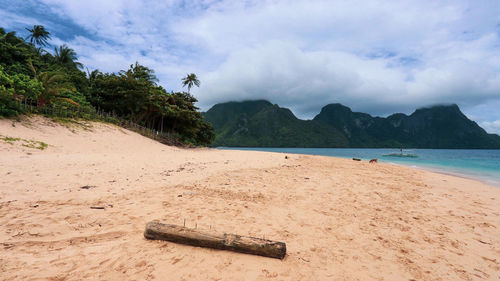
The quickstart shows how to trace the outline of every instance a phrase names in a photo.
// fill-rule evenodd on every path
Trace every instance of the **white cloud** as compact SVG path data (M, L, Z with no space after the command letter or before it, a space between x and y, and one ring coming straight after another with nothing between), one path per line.
M257 47L241 49L230 54L225 62L217 69L206 74L204 88L198 92L207 106L221 100L241 100L265 97L284 106L293 107L301 116L312 117L324 104L341 101L356 110L380 114L402 111L409 112L417 107L441 103L455 103L471 106L492 98L500 99L499 73L488 67L488 60L482 61L483 67L479 67L479 61L443 61L411 69L387 66L395 63L400 58L367 58L343 51L304 51L291 44L272 42Z
M483 128L489 133L499 134L500 136L500 120L498 120L489 122L488 121L480 122L479 125Z
M344 52L305 52L292 45L279 42L271 42L263 46L243 49L232 53L225 62L215 71L208 73L204 76L205 83L203 91L199 93L209 104L213 104L223 96L228 100L240 100L262 98L262 94L272 101L278 101L281 106L292 106L300 113L308 115L311 105L317 109L328 103L349 99L351 104L358 103L358 110L367 105L375 103L384 104L385 100L372 100L373 95L380 91L395 93L393 81L405 80L399 72L384 67L388 59L369 60Z
M16 24L20 24L28 26L32 26L32 25L36 24L37 21L33 18L19 15L16 15L3 10L0 10L0 26L6 29L14 28Z

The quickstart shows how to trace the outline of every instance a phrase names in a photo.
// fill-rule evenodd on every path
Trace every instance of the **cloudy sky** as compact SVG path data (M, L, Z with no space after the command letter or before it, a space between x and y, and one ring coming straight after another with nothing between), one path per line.
M200 100L198 104L204 111L217 102L266 99L283 107L289 107L300 118L312 118L325 104L339 102L355 110L381 116L396 112L410 113L419 107L442 103L457 103L468 117L476 121L489 132L500 133L500 1L496 0L435 0L393 1L387 0L303 1L165 0L161 1L117 0L0 0L0 26L26 36L25 27L41 23L51 32L53 45L67 44L78 53L80 61L91 70L98 69L104 72L118 72L136 61L154 69L162 85L169 90L181 90L181 78L192 71L201 79L201 87L191 91Z

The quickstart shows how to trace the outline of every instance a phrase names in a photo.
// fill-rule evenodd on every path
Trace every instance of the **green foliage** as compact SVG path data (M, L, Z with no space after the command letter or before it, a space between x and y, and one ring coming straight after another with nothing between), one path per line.
M24 74L17 74L11 76L12 80L12 89L14 90L14 94L18 96L22 99L28 98L32 99L36 99L40 95L43 90L43 86L41 82L36 79L32 79L28 76ZM0 71L1 73L1 68Z
M339 104L332 104L325 106L313 120L301 120L296 118L290 110L273 105L266 101L246 101L217 104L205 113L206 119L214 125L216 133L214 145L223 146L288 147L381 147L398 148L402 147L425 148L485 148L496 149L500 148L500 136L488 134L474 122L467 118L456 105L427 108L416 110L412 115L395 114L386 118L374 117L364 113L354 112L349 108Z
M137 62L127 70L121 71L117 74L94 71L88 74L89 86L89 93L87 97L92 105L106 112L113 112L120 117L128 119L147 127L152 128L158 131L177 135L183 142L199 145L209 145L214 138L213 127L205 121L195 105L197 101L193 96L185 92L166 93L166 90L156 84L157 79L153 70L141 65Z
M89 74L90 90L89 100L94 106L107 112L114 112L123 117L128 118L136 122L140 123L146 120L153 114L159 111L159 107L164 106L167 102L169 96L161 87L157 86L155 82L156 78L152 69L137 64L131 65L129 70L125 71L120 71L118 75L114 74L95 72Z
M8 117L17 116L18 114L23 112L19 105L19 103L13 99L12 98L8 93L2 92L2 88L0 86L0 119L4 117Z
M0 65L4 66L4 71L10 74L15 74L22 73L28 75L31 73L26 62L33 54L32 46L26 44L22 38L16 36L15 32L6 33L4 29L0 27Z
M71 84L66 81L66 77L62 73L52 72L42 72L36 75L36 77L43 85L43 90L38 97L38 104L42 105L55 103L63 101L78 106L78 103L70 98L63 96L64 93L67 96L77 95L77 94Z
M75 51L67 46L68 45L62 45L58 47L60 48L54 48L54 62L69 69L78 69L84 67L82 66L84 65L77 61L77 56Z
M44 46L48 44L47 40L50 39L50 34L51 33L46 30L45 30L44 26L38 25L34 25L32 29L26 28L30 33L30 35L26 37L26 39L30 39L30 43L42 46Z
M31 33L27 38L29 44L12 32L7 33L0 27L0 117L15 116L23 112L24 108L34 105L38 106L38 112L49 116L95 118L97 110L105 114L104 120L118 124L120 119L132 121L150 129L175 136L186 143L197 145L209 145L215 137L212 126L205 121L195 104L198 100L188 93L169 93L159 85L153 70L136 62L129 69L113 73L102 73L97 70L86 73L80 70L83 66L78 60L74 50L65 45L54 48L54 56L42 49L50 38L50 33L42 26L37 25L27 30ZM194 84L199 87L200 83L195 74L189 74L184 81L189 90Z
M171 94L173 101L173 105L170 106L171 109L170 114L166 114L166 119L169 124L173 124L170 128L180 134L183 140L193 144L198 144L205 145L209 144L214 140L215 136L212 125L205 121L203 115L198 110L198 109L194 104L198 100L190 94L185 92L176 92Z
M215 139L215 134L213 126L209 122L202 120L196 125L198 125L198 129L194 138L196 144L205 145L210 145Z
M5 117L16 116L23 111L19 103L23 100L27 98L35 99L39 96L43 89L41 82L36 79L32 79L28 76L22 73L11 75L5 72L3 66L0 65L0 117Z
M196 74L192 73L191 74L187 74L185 78L182 79L183 85L183 87L187 86L188 88L188 92L190 92L190 88L191 90L192 86L196 86L198 87L200 86L200 82L197 77Z
M326 147L333 142L338 146L342 147L346 147L348 143L347 139L340 133L336 130L319 123L297 119L290 110L274 105L267 101L259 100L257 101L237 102L233 102L218 104L205 113L205 118L214 125L216 134L214 145L221 146L243 146L256 147L261 146L284 147Z
M5 136L0 135L0 140L1 140L7 143L12 144L17 141L22 140L19 138L17 138Z

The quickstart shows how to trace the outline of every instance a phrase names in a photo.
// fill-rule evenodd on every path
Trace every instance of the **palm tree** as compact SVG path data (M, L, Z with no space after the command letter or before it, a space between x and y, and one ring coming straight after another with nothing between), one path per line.
M88 68L86 68L87 72L87 77L91 85L96 80L98 76L102 74L98 69L96 69L91 72L90 72Z
M46 103L51 103L57 101L65 101L77 106L79 106L79 104L71 99L59 96L66 91L74 91L70 84L66 82L64 75L54 72L42 72L38 74L37 79L41 82L43 86L43 90L38 98L38 103L42 106Z
M151 84L157 84L155 83L159 81L158 80L154 73L154 70L151 69L145 66L141 65L136 61L135 66L134 64L130 65L130 67L127 71L123 70L118 73L121 75L126 76L132 79L134 79L138 80L142 79L149 82Z
M183 87L187 86L188 88L188 92L190 92L190 90L192 87L194 85L198 87L200 86L200 82L197 77L196 74L192 73L191 74L187 74L187 76L186 77L182 79L183 83Z
M32 29L26 28L31 34L26 37L26 41L27 40L29 39L31 44L35 44L37 45L44 46L48 44L48 39L50 39L50 32L49 32L41 25L34 25Z
M46 103L50 103L56 101L65 101L74 105L79 106L79 104L71 99L70 98L60 97L60 95L66 91L72 91L76 90L67 82L64 75L60 73L54 72L42 72L38 73L30 60L28 64L36 79L42 83L43 89L38 98L38 105L43 107Z
M77 55L75 51L64 44L64 45L59 46L59 50L57 47L54 48L55 52L54 58L56 62L69 67L82 68L83 64L77 61Z

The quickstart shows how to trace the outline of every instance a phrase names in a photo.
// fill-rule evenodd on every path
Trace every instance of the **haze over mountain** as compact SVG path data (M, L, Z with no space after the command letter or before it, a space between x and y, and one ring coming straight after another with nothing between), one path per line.
M254 100L256 101L232 102L216 104L204 114L207 121L211 122L215 128L216 134L215 146L315 147L362 147L449 148L500 148L500 136L493 134L489 134L476 123L465 116L457 105L439 105L431 107L418 109L410 115L399 113L392 114L386 118L372 116L366 113L354 112L348 107L338 103L325 105L320 113L311 120L300 120L289 109L280 107L265 100Z

